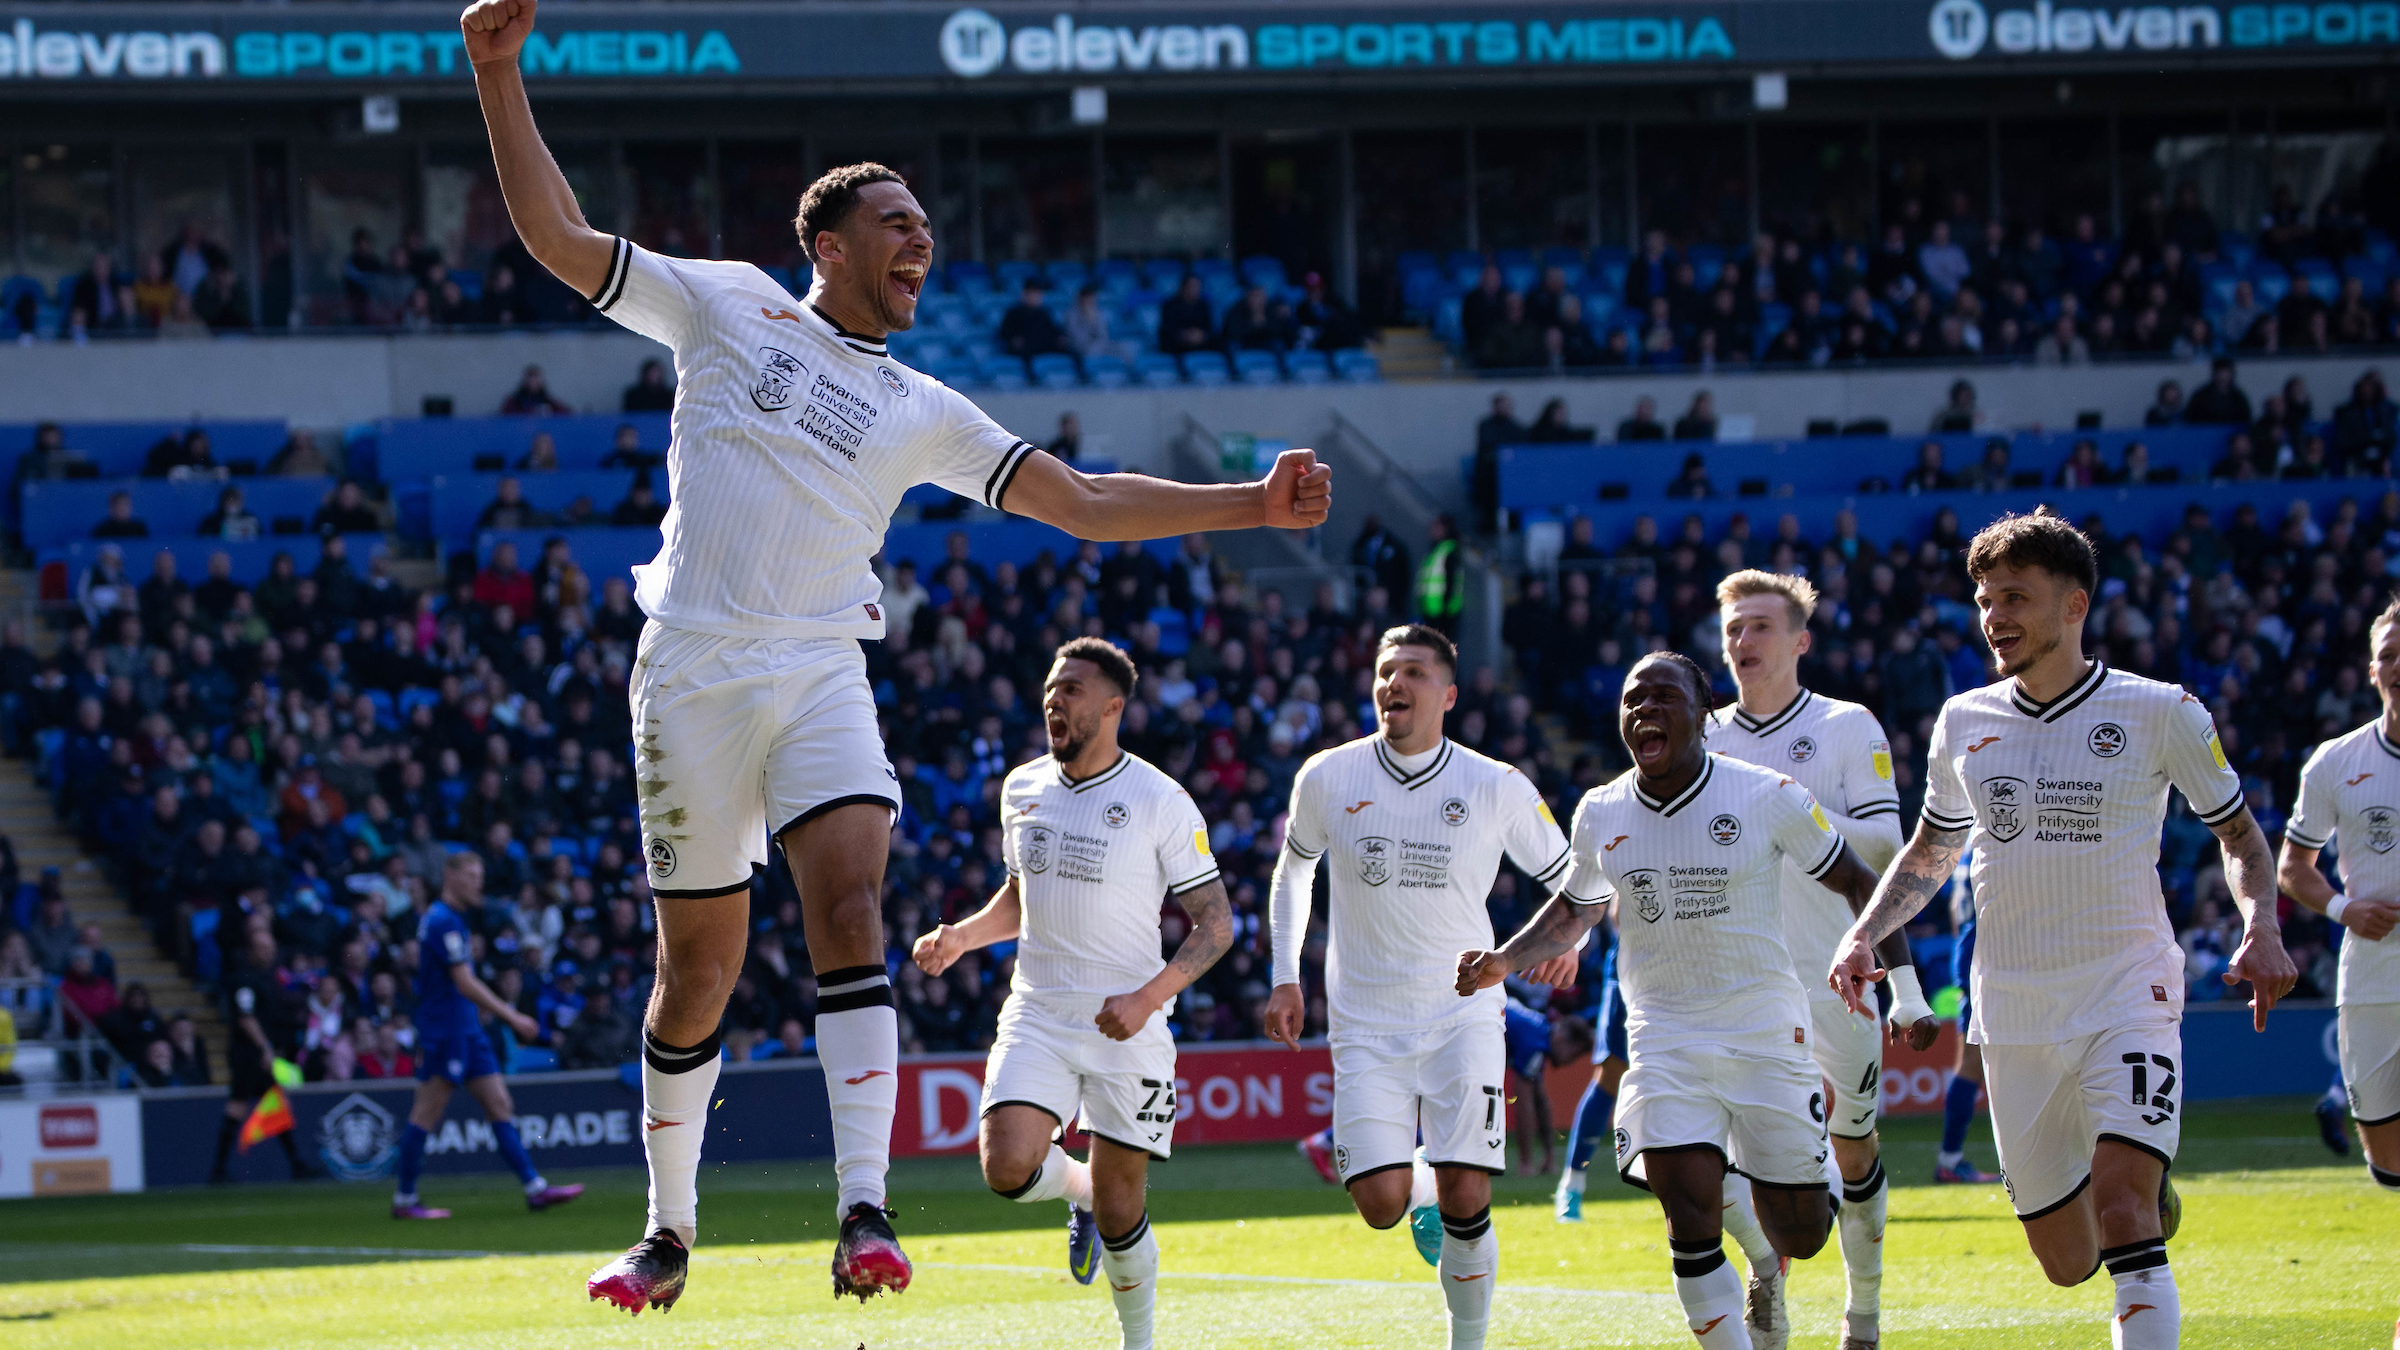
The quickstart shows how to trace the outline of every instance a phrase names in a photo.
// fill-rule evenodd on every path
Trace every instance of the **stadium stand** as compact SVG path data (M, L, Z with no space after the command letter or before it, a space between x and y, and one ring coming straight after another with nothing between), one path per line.
M493 1029L513 1070L619 1063L632 1043L654 962L626 754L625 679L641 624L626 575L659 547L656 526L484 520L505 479L541 512L587 496L604 520L644 467L598 467L628 424L637 445L658 445L656 422L615 417L387 420L354 437L349 463L378 472L388 530L320 535L339 494L332 478L26 480L19 491L58 646L0 645L0 731L34 761L64 826L110 862L164 954L213 985L247 926L273 930L288 999L270 1029L313 1077L393 1072L408 1050L408 912L423 903L446 850L480 850L491 882L477 957L493 984L545 1027L532 1044ZM1877 710L1892 734L1907 815L1921 796L1925 732L1942 696L1985 678L1960 557L1966 535L2001 511L2048 503L2093 533L2105 567L2089 639L2112 664L2183 683L2208 697L2262 822L2279 832L2308 746L2371 715L2362 637L2400 555L2400 496L2388 479L2392 407L2377 382L2362 380L2340 407L2209 425L1627 445L1502 444L1494 487L1512 534L1490 544L1523 562L1498 621L1503 660L1464 673L1453 737L1520 766L1560 809L1622 766L1608 715L1631 657L1659 643L1710 656L1715 578L1743 564L1807 570L1826 594L1806 682ZM1198 539L1105 548L916 489L882 555L892 636L868 645L871 675L906 806L893 838L886 904L890 951L980 903L998 880L995 789L1008 767L1044 749L1035 705L1048 651L1069 634L1100 633L1126 644L1144 672L1124 741L1184 781L1204 807L1240 927L1237 947L1179 1007L1176 1034L1198 1040L1254 1037L1266 989L1263 911L1285 790L1306 755L1370 727L1365 660L1380 629L1411 612L1409 543L1382 534L1348 587L1323 586L1306 610L1245 581ZM790 879L780 858L755 884L753 953L728 1015L734 1054L778 1054L789 1021L805 1043L815 1000ZM2233 914L2205 831L2179 805L2168 823L2162 874L2197 1000L2220 997ZM934 981L896 965L908 1048L964 1049L988 1042L1010 969L1004 945ZM230 539L185 534L225 486L241 486L261 520L306 517L311 532ZM2330 993L2335 934L2299 913L2285 919L2306 992ZM118 475L177 427L113 433L73 426L67 443L105 447ZM160 532L146 539L89 537L116 491ZM1911 934L1929 972L1946 971L1947 918L1936 905ZM1540 898L1506 872L1489 904L1505 932ZM38 887L23 887L3 926L39 937ZM558 468L518 471L539 435Z

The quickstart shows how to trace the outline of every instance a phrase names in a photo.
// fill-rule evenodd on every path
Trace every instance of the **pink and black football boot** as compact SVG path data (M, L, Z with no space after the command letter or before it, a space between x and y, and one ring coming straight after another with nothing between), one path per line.
M887 1290L896 1293L906 1290L914 1272L891 1227L887 1211L869 1202L854 1203L844 1218L831 1263L835 1297L853 1295L863 1302Z
M592 1300L604 1299L636 1316L647 1307L655 1307L663 1313L671 1309L684 1290L688 1265L688 1249L677 1235L662 1227L595 1272L587 1281L587 1293Z

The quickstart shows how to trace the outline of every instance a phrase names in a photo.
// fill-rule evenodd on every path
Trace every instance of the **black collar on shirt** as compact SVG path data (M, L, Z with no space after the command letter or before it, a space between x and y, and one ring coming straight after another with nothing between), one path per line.
M1439 746L1435 758L1422 768L1412 773L1400 765L1396 754L1382 735L1373 737L1374 750L1379 762L1387 773L1408 790L1413 791L1436 778L1452 759L1452 744L1445 737Z
M1744 731L1757 736L1769 735L1789 724L1812 697L1812 692L1803 688L1792 701L1779 711L1762 718L1750 714L1737 703L1732 708L1732 720Z
M2085 701L2101 687L2107 673L2103 661L2093 660L2083 677L2059 695L2048 701L2036 701L2026 694L2021 681L2011 681L2010 702L2019 712L2046 723L2054 723Z
M1641 786L1638 772L1634 779L1634 794L1641 805L1665 817L1671 817L1697 798L1712 780L1715 755L1705 754L1701 770L1689 785L1671 801L1663 802L1647 793Z
M808 303L809 309L831 328L835 336L853 349L865 355L880 357L888 357L887 338L855 333L845 329L826 312L812 301Z
M2400 745L2396 745L2386 733L2380 718L2374 725L2374 738L2379 747L2386 753L2396 758L2400 758Z
M1131 761L1131 756L1121 750L1118 759L1108 768L1084 780L1074 780L1067 775L1064 764L1056 761L1059 783L1074 792L1080 793L1110 780L1124 772Z

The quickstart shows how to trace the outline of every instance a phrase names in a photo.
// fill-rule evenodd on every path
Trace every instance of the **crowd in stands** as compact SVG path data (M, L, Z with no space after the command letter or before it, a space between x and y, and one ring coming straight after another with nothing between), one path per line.
M62 279L48 307L41 287L29 278L11 278L0 289L0 328L26 343L45 335L82 343L95 335L152 335L163 338L205 338L217 333L253 328L252 299L225 245L207 237L198 223L188 222L159 252L143 254L129 271L113 252L96 252L88 269ZM46 307L57 315L48 326L42 320Z
M2172 201L2154 191L2115 239L2088 213L2075 216L2064 237L1974 216L1963 194L1943 213L1910 198L1871 244L1761 233L1744 254L1703 246L1677 248L1660 229L1646 232L1639 248L1453 255L1446 266L1429 253L1402 261L1407 298L1475 367L1496 370L1849 365L1908 359L2079 364L2115 356L2200 357L2237 352L2297 354L2400 346L2400 276L2393 241L2335 198L2308 213L2281 187L2254 233L2222 230L2187 182Z

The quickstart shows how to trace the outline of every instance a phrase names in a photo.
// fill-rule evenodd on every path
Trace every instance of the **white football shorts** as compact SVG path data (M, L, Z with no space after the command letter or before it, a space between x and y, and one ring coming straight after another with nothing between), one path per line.
M1837 1001L1811 1000L1811 1054L1832 1093L1828 1131L1833 1135L1855 1140L1869 1137L1877 1129L1882 1085L1883 1028L1877 1018L1853 1012Z
M2361 1124L2373 1126L2400 1120L2400 1002L2339 1007L2337 1018L2340 1066L2350 1100L2352 1116Z
M1334 1079L1333 1128L1337 1169L1345 1185L1371 1173L1412 1165L1420 1131L1429 1164L1468 1167L1497 1175L1505 1173L1506 1108L1504 1024L1496 1012L1425 1031L1391 1036L1345 1036L1330 1045Z
M1993 1128L2005 1186L2019 1219L2039 1218L2071 1202L2088 1185L2095 1148L2103 1138L2129 1144L2172 1166L2179 1145L2182 1062L2179 1016L2163 1015L2049 1045L1984 1045L1982 1049Z
M1620 1087L1614 1141L1619 1174L1630 1184L1648 1189L1642 1156L1653 1151L1714 1150L1730 1167L1759 1185L1788 1190L1829 1189L1824 1086L1817 1065L1799 1045L1782 1054L1707 1044L1650 1051L1637 1043Z
M753 868L765 865L771 837L837 806L867 802L898 811L899 787L885 754L860 646L850 638L732 638L671 628L654 621L643 631L629 688L635 735L634 765L645 859L654 894L663 899L721 895L749 884Z
M1106 1037L1088 1017L1072 1018L1012 995L1004 1004L987 1065L981 1114L1007 1104L1031 1105L1054 1118L1063 1131L1071 1121L1093 1136L1162 1161L1170 1158L1176 1114L1175 1047L1164 1011L1155 1015L1132 1040L1121 1042ZM1096 1017L1099 1000L1092 999L1090 1012Z

